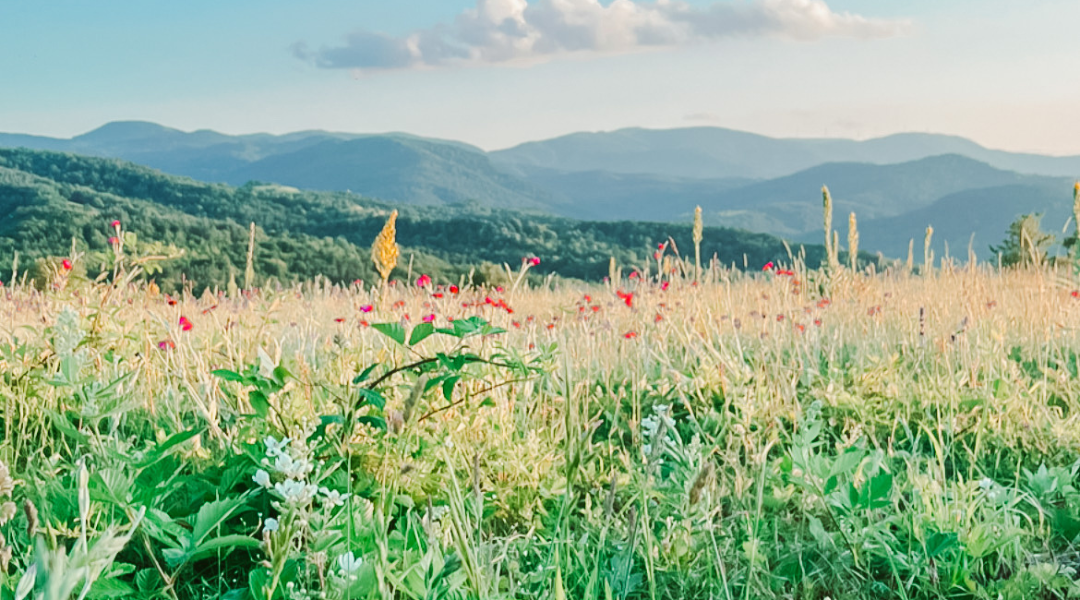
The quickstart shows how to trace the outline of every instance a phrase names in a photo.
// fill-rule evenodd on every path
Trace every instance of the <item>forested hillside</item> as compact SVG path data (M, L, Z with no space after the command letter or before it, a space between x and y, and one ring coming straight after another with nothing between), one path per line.
M610 256L627 269L651 263L656 245L673 238L679 248L692 254L691 223L587 222L466 205L454 207L396 206L347 193L302 192L281 186L252 183L239 187L198 182L118 160L26 149L0 149L0 264L10 264L17 250L24 269L40 259L68 256L74 238L78 252L107 253L112 220L120 220L125 230L136 233L139 240L176 246L184 255L164 263L164 271L155 276L162 287L177 287L185 276L197 288L226 285L231 276L243 277L249 222L258 224L255 270L261 282L271 277L280 282L307 280L320 273L337 282L375 279L367 249L391 210L399 209L398 238L404 254L394 277L405 277L411 260L413 271L456 280L475 269L475 282L498 276L502 263L516 267L526 255L543 258L535 273L596 280L607 274ZM722 263L755 266L788 257L784 243L776 237L723 228L706 228L701 253L707 260L716 254ZM808 262L817 265L824 251L819 246L806 246ZM94 260L84 262L93 276Z

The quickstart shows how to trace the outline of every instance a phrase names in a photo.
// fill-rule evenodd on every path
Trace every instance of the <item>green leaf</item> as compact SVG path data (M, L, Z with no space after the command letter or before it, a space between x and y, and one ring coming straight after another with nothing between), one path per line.
M865 491L863 495L865 499L864 506L869 509L882 508L889 505L889 501L893 485L893 477L889 472L881 471L868 481L864 488Z
M280 388L284 386L287 378L292 378L291 373L283 366L279 365L273 369L273 375Z
M200 558L211 555L220 550L231 550L237 548L246 548L255 549L260 547L260 541L256 539L246 536L237 534L231 534L210 539L199 545L186 557L187 561L197 560Z
M366 388L359 388L357 392L359 396L361 406L365 404L372 406L380 410L385 409L385 400L381 394L374 390Z
M447 401L451 402L455 384L461 379L461 375L455 375L447 378L442 385L442 390L444 397Z
M387 428L386 420L381 417L366 415L358 418L358 422L372 427L385 432Z
M248 396L249 401L254 411L261 417L265 418L269 415L270 405L269 400L264 392L259 390L252 390Z
M199 510L196 516L190 536L194 546L199 547L208 536L217 528L221 526L232 516L251 510L246 505L246 499L242 496L217 500L206 503Z
M239 382L243 382L245 381L244 377L234 371L223 369L219 369L211 372L211 374L226 381Z
M143 461L137 464L141 468L145 468L154 464L169 454L170 451L180 445L200 435L207 430L205 427L202 427L186 431L175 434L162 443L157 446L147 453Z
M826 481L824 485L823 491L823 495L829 495L838 488L839 482L838 478L834 475L829 477Z
M413 328L409 341L409 346L413 346L421 342L428 337L432 335L435 331L434 325L431 323L421 323Z
M320 423L312 434L308 439L309 442L325 437L326 431L329 426L333 424L342 425L345 421L341 415L322 415L320 418Z
M404 327L399 323L376 323L371 325L371 327L390 338L401 345L405 345L406 333Z
M378 363L369 366L352 380L353 385L357 385L368 379L371 374L379 365Z

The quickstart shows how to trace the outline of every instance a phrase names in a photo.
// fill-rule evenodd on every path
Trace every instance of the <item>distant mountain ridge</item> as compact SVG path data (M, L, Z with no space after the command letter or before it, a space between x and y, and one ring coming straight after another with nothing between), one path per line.
M773 178L788 175L822 164L836 162L856 162L878 164L906 162L946 154L959 154L998 168L1027 174L1080 177L1080 156L1056 157L993 150L961 137L940 134L902 133L869 140L778 138L716 127L698 127L661 130L630 128L610 132L576 133L552 139L527 143L491 153L493 160L509 169L540 168L563 171L610 171L622 173L646 173L671 177L720 178L732 177Z
M696 206L703 207L706 223L816 242L821 219L820 187L828 184L834 196L838 224L848 212L856 212L864 229L863 248L893 256L906 252L906 242L933 223L952 244L975 233L981 247L993 243L1005 233L1001 224L1024 212L1044 212L1053 224L1066 218L1072 180L1080 176L1080 157L1054 157L990 150L961 137L918 133L899 134L863 141L836 139L783 139L713 127L655 130L636 128L597 133L578 133L489 153L465 143L400 133L368 134L304 131L280 135L263 134L229 135L207 130L185 132L145 121L113 122L71 139L0 133L0 146L21 147L127 160L201 181L241 186L250 181L273 183L307 190L347 192L396 204L510 210L597 221L689 222ZM965 219L963 212L978 209L980 201L994 207L996 218Z

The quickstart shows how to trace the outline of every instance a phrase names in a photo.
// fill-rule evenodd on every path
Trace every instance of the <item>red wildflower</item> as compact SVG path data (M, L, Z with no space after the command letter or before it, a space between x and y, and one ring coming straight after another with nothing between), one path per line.
M628 339L632 339L637 337L638 335L635 331L630 331L624 334L624 338Z
M591 308L593 312L599 312L601 309L602 308L598 305L592 305Z
M778 275L783 276L793 277L794 276L794 272L790 270L780 270L776 272Z
M416 281L416 286L422 288L427 286L431 284L432 280L427 274L422 274Z
M495 288L496 292L502 293L504 291L504 287L502 286L498 286Z
M454 294L458 294L459 290L458 286L454 285L450 285L449 288L450 293Z
M661 284L661 288L664 292L668 290L670 286L670 281L665 281Z
M369 327L369 322L365 320L360 320L358 324L362 327Z
M165 296L166 301L168 305L173 306L177 304L177 301L169 295L167 293Z
M368 313L372 311L374 306L370 305L364 305L359 307L360 312L364 313Z
M549 330L551 330L555 328L555 324L554 323L550 323L545 327Z
M591 303L592 301L592 299L590 295L585 295L584 298L583 297L585 303Z
M632 307L633 297L634 293L628 293L618 289L616 293L619 298L623 300L627 307Z
M114 220L110 223L111 227L115 229L120 228L121 224L120 220Z
M433 294L432 297L439 299L443 298L444 296L445 295L441 292L437 292Z
M655 260L659 260L661 258L662 254L662 253L658 251L659 252L654 252L654 256L653 254Z
M435 319L436 318L434 314L428 314L421 319L425 323L432 323Z
M336 318L333 320L337 323L342 323L346 320L344 318L338 317L340 318Z
M521 327L521 323L518 321L512 321L512 326L516 328L520 328Z
M631 279L635 279L639 277L639 275L637 271L634 271L629 274L629 278Z
M770 271L776 268L774 262L770 261L763 266L762 271Z
M782 314L778 314L776 318L777 322L781 322L784 320L785 316Z
M188 320L184 315L179 318L179 325L183 331L190 331L193 327L193 323Z
M1071 296L1074 298L1080 298L1080 290L1075 290L1071 292Z
M119 243L119 239L115 236L112 236L108 238L108 243L111 245L115 246Z
M532 257L523 258L523 262L527 263L531 266L538 266L541 262L539 257L534 256Z
M657 247L659 251L660 250L661 251L665 250L666 247L666 243L659 243Z
M663 316L659 313L658 312L655 316L654 322L659 322L663 320Z
M71 270L72 268L72 264L70 260L68 259L63 259L62 264L62 268L65 270Z
M175 343L171 340L168 339L160 341L157 345L160 350L170 350L175 348Z

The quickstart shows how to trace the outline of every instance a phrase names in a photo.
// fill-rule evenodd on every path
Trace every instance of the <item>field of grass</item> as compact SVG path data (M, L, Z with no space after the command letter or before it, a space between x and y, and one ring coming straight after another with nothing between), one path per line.
M711 271L702 283L644 275L597 285L471 287L458 282L400 282L382 292L314 283L287 289L171 298L144 284L68 281L62 270L45 291L10 285L0 295L0 598L405 598L671 599L1060 598L1080 596L1080 357L1080 299L1050 270L1005 270L949 264L928 274L807 271L796 264L792 274Z

